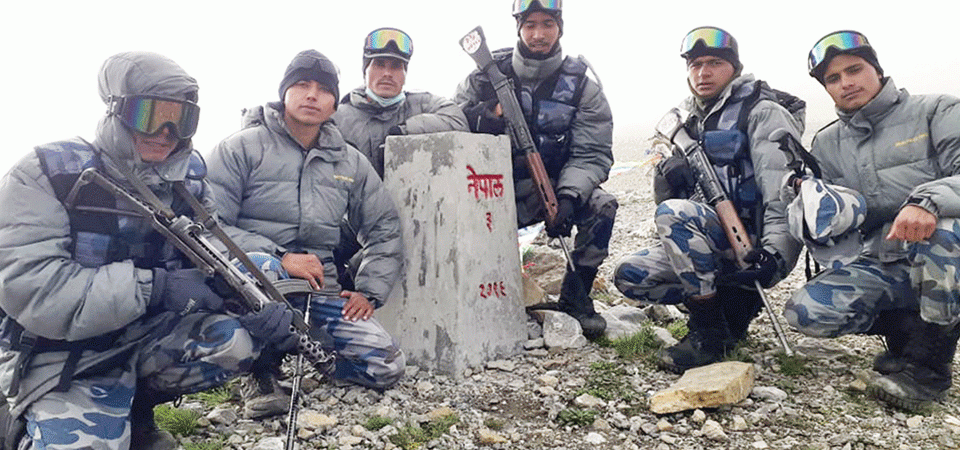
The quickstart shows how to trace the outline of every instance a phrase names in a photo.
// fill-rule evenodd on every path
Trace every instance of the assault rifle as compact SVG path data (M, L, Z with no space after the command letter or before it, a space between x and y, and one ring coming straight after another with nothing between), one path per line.
M525 154L528 169L537 188L538 195L545 209L547 226L554 226L558 212L558 203L547 172L530 132L521 107L516 97L513 82L501 72L496 64L488 47L481 27L479 25L459 40L460 45L472 58L482 72L486 74L494 88L510 133L511 142ZM571 272L576 271L565 241L560 237L560 244Z
M685 128L687 114L678 108L672 108L656 126L657 133L673 144L674 151L684 157L690 167L705 202L714 208L737 259L739 267L748 269L749 265L743 258L754 248L741 220L737 214L733 203L728 196L702 146L699 142L690 137ZM792 356L793 352L759 281L754 280L754 283L773 326L778 339L786 354Z
M183 182L174 182L174 191L192 207L199 222L182 215L178 216L167 206L139 179L128 173L124 174L139 194L132 193L94 168L88 168L82 172L65 200L67 209L124 215L146 219L150 222L151 227L185 255L195 266L210 276L223 281L238 294L236 298L227 299L224 303L225 312L236 315L259 311L268 302L283 302L293 314L291 331L298 335L298 365L304 357L321 370L332 367L336 356L323 350L320 344L309 336L309 326L302 313L287 302L285 295L308 295L308 302L314 292L308 282L302 279L290 279L270 281L239 247L227 236L217 221L186 188ZM76 204L81 188L89 183L95 183L119 200L133 207L132 211L86 206ZM237 267L204 236L204 231L209 231L225 245L230 255L238 259L254 278L252 279ZM291 417L295 418L295 403L298 393L294 391L291 401ZM292 430L296 425L295 420L288 423L288 436L293 436ZM288 450L291 443L288 437Z

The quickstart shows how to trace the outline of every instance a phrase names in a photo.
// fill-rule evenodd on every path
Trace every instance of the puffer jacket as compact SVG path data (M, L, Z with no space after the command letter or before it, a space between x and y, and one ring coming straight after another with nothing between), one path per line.
M314 253L322 260L332 260L333 249L340 243L340 224L345 214L362 247L362 261L355 280L357 292L384 302L398 277L402 261L402 246L398 213L390 196L367 158L345 142L332 120L322 124L317 146L306 150L292 137L283 121L282 105L278 102L247 110L244 116L244 128L218 144L208 159L208 178L216 195L218 211L228 233L245 252L257 251L275 254L279 251L300 251ZM325 286L335 289L337 276L334 264L325 264Z
M837 109L839 119L820 130L813 139L811 152L821 166L823 179L828 183L848 187L862 194L866 201L866 218L860 229L865 238L864 245L867 254L888 260L898 255L883 239L901 207L912 197L920 206L941 217L960 217L960 99L946 95L911 95L905 90L899 90L888 76L876 97L857 111L850 113Z
M790 235L786 214L786 203L780 199L780 187L783 176L787 173L785 155L779 148L779 144L769 139L771 132L783 128L799 140L805 126L777 102L767 99L762 99L755 104L748 115L746 133L749 140L750 154L753 165L755 179L763 200L762 212L763 216L758 244L771 253L778 254L783 259L777 279L783 279L794 268L802 245ZM696 126L696 134L701 136L705 129L705 124L715 115L721 114L733 94L742 86L757 81L752 74L744 74L733 80L715 100L706 104L693 96L687 97L679 107L690 112Z
M86 351L76 365L78 372L130 350L136 343L136 337L127 332L143 317L150 299L153 275L151 269L135 267L132 259L86 268L73 259L70 221L66 209L57 197L36 153L31 151L0 180L0 201L5 211L0 217L0 308L27 331L48 339L78 341L119 331L121 336L115 346L105 351ZM168 205L173 201L172 182L183 180L187 173L191 150L188 141L183 142L164 162L145 163L134 150L132 135L114 115L108 115L99 122L94 143L88 144L80 138L45 145L63 148L73 146L92 147L99 155L106 172L116 180L125 180L118 167L123 167L141 179ZM195 80L169 59L152 53L130 52L111 57L104 64L99 75L100 96L106 102L108 97L141 94L194 99L198 88ZM64 367L67 352L46 352L35 357L35 364L21 381L18 395L12 404L12 415L19 415L24 407L54 387ZM16 367L17 351L1 351L0 356L0 389L8 390ZM203 201L208 207L213 204L209 187L204 184ZM148 233L149 225L126 227Z
M560 170L554 188L556 196L569 196L581 203L589 199L596 188L608 178L613 162L612 145L613 121L611 109L601 87L596 80L588 77L569 131L569 158ZM523 57L519 49L515 48L512 53L512 66L518 82L532 87L531 91L535 92L538 85L561 68L564 58L561 50L543 61ZM496 97L491 93L489 98L482 98L484 90L480 83L490 83L477 69L458 85L454 100L462 109ZM526 194L518 192L518 196Z
M390 129L397 125L403 135L423 134L449 131L469 131L464 114L451 100L425 92L405 92L405 100L396 104L384 107L367 99L364 87L359 87L345 96L333 118L346 141L356 146L373 164L379 175L383 177L384 163L383 145Z

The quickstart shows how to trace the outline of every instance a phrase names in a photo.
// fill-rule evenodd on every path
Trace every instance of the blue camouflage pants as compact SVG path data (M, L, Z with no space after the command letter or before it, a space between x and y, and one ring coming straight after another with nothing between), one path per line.
M716 275L736 271L736 258L715 211L708 205L684 199L671 199L658 204L654 220L660 243L654 246L625 257L618 262L614 270L613 280L616 287L627 297L641 301L665 304L677 304L693 296L703 296L712 294L716 291L715 283Z
M397 383L404 373L406 358L396 342L376 319L351 321L344 319L342 312L347 299L334 295L314 294L311 300L310 317L311 333L326 351L334 351L336 355L336 367L332 375L335 380L345 381L376 389L386 389ZM250 258L268 277L279 278L290 278L276 257L262 253L250 253ZM290 299L292 306L304 310L305 299L301 298Z
M796 292L786 304L784 314L789 324L804 334L820 337L835 337L840 335L867 332L879 312L894 309L918 310L925 321L946 325L956 323L960 312L960 219L940 219L933 235L927 240L910 245L907 258L892 262L882 262L875 258L861 257L847 265L825 270Z
M574 247L570 254L575 266L596 269L600 266L609 254L609 246L618 205L615 197L598 187L593 190L591 196L573 213L573 223L577 229L574 239ZM545 220L545 210L537 192L535 184L529 179L518 179L515 184L518 225L519 229Z
M147 387L154 390L175 395L193 393L219 386L248 369L259 353L259 348L236 319L220 314L196 313L182 317L172 312L166 312L129 326L118 340L120 346L132 339L136 341L132 353L126 352L112 364L99 364L78 373L65 392L55 391L48 392L27 407L24 413L27 434L21 442L19 449L63 450L68 449L106 449L127 450L130 444L130 409L136 389ZM34 360L34 366L45 362L40 354Z

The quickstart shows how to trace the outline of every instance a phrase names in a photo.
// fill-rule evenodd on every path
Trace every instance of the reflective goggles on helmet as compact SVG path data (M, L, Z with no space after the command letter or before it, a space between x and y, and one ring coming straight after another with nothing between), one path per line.
M562 0L514 0L513 11L513 15L516 16L524 13L532 7L535 2L540 7L536 9L562 11Z
M808 69L811 73L829 57L837 53L852 50L859 48L868 48L872 49L866 37L861 33L854 31L845 30L828 34L819 40L812 48L808 56ZM829 49L834 49L834 51L828 54Z
M200 108L196 103L184 100L145 95L132 95L134 96L110 97L111 107L110 112L118 117L123 124L138 132L148 135L154 135L161 131L164 126L169 125L173 127L172 133L180 139L187 139L192 137L197 129Z
M372 32L366 37L364 45L364 56L372 56L388 54L395 54L405 61L409 61L413 51L413 47L412 40L409 35L400 30L392 28L380 28Z
M685 56L694 49L698 42L702 42L705 47L716 49L730 49L737 52L736 42L732 35L721 29L713 27L700 27L693 30L688 33L683 40L681 46L681 56Z

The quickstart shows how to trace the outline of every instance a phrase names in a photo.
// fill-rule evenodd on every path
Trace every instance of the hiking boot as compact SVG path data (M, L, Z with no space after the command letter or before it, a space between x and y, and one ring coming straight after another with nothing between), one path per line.
M873 363L873 370L881 374L886 375L902 371L906 366L908 362L903 356L903 349L908 335L916 332L924 323L917 313L909 310L899 309L893 310L881 311L865 334L881 336L884 340L886 349L875 357Z
M155 391L148 388L137 388L135 393L130 412L131 432L130 450L173 450L179 446L175 437L168 431L159 429L155 423L154 412L154 407L162 403L175 400L178 396L168 393Z
M901 356L906 362L901 370L877 378L868 387L868 393L893 406L910 411L919 411L929 404L943 399L951 385L951 367L960 333L960 326L943 326L931 323L919 323L911 317L904 322L913 324L905 338ZM913 312L915 319L919 319L919 313Z
M244 375L241 380L241 394L243 401L243 417L249 419L257 419L286 413L290 405L291 397L279 384L276 373L272 371L260 371L260 372Z
M606 328L606 321L594 309L593 300L588 296L597 273L597 268L578 267L575 273L567 271L564 276L561 286L559 298L559 309L576 319L580 324L584 336L591 341L601 337Z
M718 298L715 296L709 299L695 300L688 300L685 304L689 311L688 328L688 333L678 344L661 349L657 354L659 368L680 374L691 368L711 364L722 360L726 352L735 347L737 341L731 334Z

